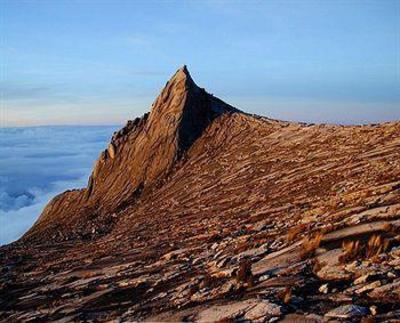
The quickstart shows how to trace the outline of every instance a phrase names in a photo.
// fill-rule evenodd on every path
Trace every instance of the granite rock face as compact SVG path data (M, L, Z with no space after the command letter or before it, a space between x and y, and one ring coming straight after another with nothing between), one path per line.
M366 319L385 322L399 320L400 240L400 122L360 126L320 125L279 121L244 113L223 102L196 85L184 66L170 80L152 106L150 113L131 121L114 135L96 163L86 188L62 193L49 203L35 225L18 242L0 248L0 320L5 321L135 321L291 321L322 322L332 319L359 321Z
M194 83L185 65L170 79L152 106L150 113L127 123L125 127L115 133L107 149L102 152L95 165L87 187L79 191L66 192L58 196L48 205L35 225L25 236L24 240L36 240L41 239L45 236L54 240L58 236L63 240L65 236L76 237L84 237L88 235L87 224L88 220L100 224L100 231L109 231L111 223L109 223L108 214L126 207L132 203L141 195L142 191L163 180L213 120L223 114L228 114L237 110L209 94Z

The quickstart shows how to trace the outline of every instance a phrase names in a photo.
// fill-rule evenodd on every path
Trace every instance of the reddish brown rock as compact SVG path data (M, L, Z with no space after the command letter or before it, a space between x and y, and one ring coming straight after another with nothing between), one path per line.
M377 306L377 316L385 320L394 318L400 311L398 296L400 229L400 122L360 126L318 125L279 121L244 113L226 104L195 85L186 68L182 68L169 81L153 105L149 114L129 122L113 136L110 143L97 160L86 188L62 193L49 203L34 226L21 240L0 249L0 321L113 321L192 321L204 317L262 320L279 316L284 307L287 311L285 320L300 317L319 321L326 313L343 314L331 311L350 303L367 308ZM326 281L330 287L322 293L319 289ZM247 263L244 276L239 268ZM367 276L369 281L357 278ZM353 320L360 320L358 313Z

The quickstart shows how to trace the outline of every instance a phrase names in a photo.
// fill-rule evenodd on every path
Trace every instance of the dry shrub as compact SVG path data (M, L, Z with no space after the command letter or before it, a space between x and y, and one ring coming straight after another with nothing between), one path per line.
M332 197L328 200L326 205L331 209L337 209L337 206L341 201L339 197L340 196L334 196Z
M301 232L305 231L305 230L307 226L306 224L301 224L299 225L298 225L289 229L286 238L288 242L290 242L294 241L294 240Z
M384 239L381 235L373 234L369 239L366 245L362 246L359 241L343 241L342 248L345 252L339 259L341 263L345 263L354 260L364 258L370 259L374 260L378 255L384 252L388 249L390 242L388 239Z
M327 265L327 263L326 262L322 262L317 259L319 258L314 258L311 263L312 272L315 274L317 274L321 269Z
M254 278L251 269L251 262L249 259L245 258L240 261L239 266L236 277L238 282L246 283L250 288L252 286L254 282Z
M361 253L361 249L360 242L359 240L353 241L355 240L351 241L343 241L342 244L342 249L343 249L345 253L341 256L340 256L339 260L341 263L345 263L349 261L354 260L360 257Z
M221 279L225 278L230 277L230 273L225 271L220 271L213 273L211 276L211 277Z
M314 255L315 251L320 245L323 235L321 232L317 232L317 233L310 237L307 237L303 240L301 254L300 253L300 258L304 260L305 259L309 257Z
M383 231L387 232L391 232L396 233L396 229L394 225L391 223L385 223L383 229Z
M278 297L281 299L284 304L289 304L290 301L292 297L292 291L291 287L286 287L282 292L281 290L278 294Z
M385 239L383 239L381 235L372 235L369 240L367 244L366 251L366 257L369 258L373 258L380 254L380 253L385 252L388 248L389 244L389 240Z
M200 289L207 288L212 289L219 285L220 280L221 281L219 277L211 276L211 275L207 273L202 281L200 282L199 287Z

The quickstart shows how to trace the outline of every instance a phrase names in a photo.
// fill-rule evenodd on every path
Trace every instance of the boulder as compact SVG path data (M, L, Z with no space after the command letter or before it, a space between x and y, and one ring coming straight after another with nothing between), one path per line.
M266 300L254 299L245 300L224 305L215 305L199 312L194 320L197 322L215 322L223 320L233 320L241 318L251 321L260 320L258 319L265 318L278 317L282 315L283 311L282 307Z
M262 318L273 317L278 317L282 315L283 309L283 307L265 300L259 302L256 306L251 309L244 315L244 319L252 321L258 320Z
M368 294L368 296L375 299L386 300L390 302L400 302L400 280L397 281L389 284L384 285L380 287L376 288Z
M325 314L325 317L332 318L342 318L346 319L365 316L369 314L369 310L368 308L351 304L353 305L344 305L336 308L332 310Z

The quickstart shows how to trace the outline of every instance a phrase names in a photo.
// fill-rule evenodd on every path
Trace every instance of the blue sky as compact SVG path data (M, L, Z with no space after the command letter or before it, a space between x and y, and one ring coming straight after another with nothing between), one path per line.
M0 56L1 60L1 119L0 126L56 124L118 124L146 112L164 84L180 65L187 64L195 81L210 92L243 110L281 119L321 122L362 123L400 119L400 1L339 1L139 1L61 1L16 1L0 0L1 30Z

